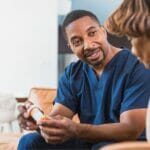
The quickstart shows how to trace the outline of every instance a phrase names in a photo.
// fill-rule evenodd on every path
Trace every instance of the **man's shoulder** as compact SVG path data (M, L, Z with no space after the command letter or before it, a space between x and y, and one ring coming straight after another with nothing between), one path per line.
M140 78L141 76L141 79L144 78L143 81L145 80L146 81L150 81L150 70L146 69L143 63L140 62L136 56L132 54L130 50L126 49L124 50L123 50L121 55L119 59L117 60L121 60L119 62L119 64L117 64L117 68L118 72L120 72L128 77L133 80L137 78Z
M117 60L116 63L118 67L125 71L131 71L135 69L136 68L141 68L142 70L144 69L144 65L141 63L140 62L136 56L132 54L130 50L126 48L122 49L119 53L120 53L118 57L117 56Z
M78 61L70 63L65 69L64 73L68 76L70 77L73 76L79 75L83 73L84 67L86 64L80 60L78 60Z
M122 62L126 61L126 62L130 61L134 61L132 60L137 61L137 57L132 54L130 49L126 48L123 48L122 50L118 52L118 57L116 57L120 60L122 60Z

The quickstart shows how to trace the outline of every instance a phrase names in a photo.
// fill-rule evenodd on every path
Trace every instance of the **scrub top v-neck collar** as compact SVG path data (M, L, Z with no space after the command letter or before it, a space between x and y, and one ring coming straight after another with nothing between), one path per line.
M97 76L95 72L91 66L87 64L84 64L84 70L87 75L88 75L88 79L89 79L94 89L99 88L100 88L100 85L103 85L103 76L106 76L107 75L109 71L113 71L114 70L117 59L121 54L122 53L127 50L124 49L122 50L115 55L108 63L105 67L101 74L98 76ZM89 66L87 70L87 65Z

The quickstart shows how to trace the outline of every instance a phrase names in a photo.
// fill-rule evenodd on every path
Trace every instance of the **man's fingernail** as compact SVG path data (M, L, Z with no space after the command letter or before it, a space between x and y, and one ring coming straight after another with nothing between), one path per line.
M24 115L25 118L28 118L28 113L25 112Z

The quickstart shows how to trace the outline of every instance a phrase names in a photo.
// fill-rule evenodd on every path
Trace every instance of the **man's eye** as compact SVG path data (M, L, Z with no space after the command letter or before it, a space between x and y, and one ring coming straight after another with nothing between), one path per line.
M92 31L87 34L90 36L94 36L96 33L96 31Z
M76 40L73 40L72 44L75 46L78 46L82 44L82 41L78 39L74 39Z

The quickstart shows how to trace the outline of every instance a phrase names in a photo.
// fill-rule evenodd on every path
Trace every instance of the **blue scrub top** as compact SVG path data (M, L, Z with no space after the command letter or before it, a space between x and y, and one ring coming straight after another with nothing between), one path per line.
M74 113L78 113L81 123L86 123L93 124L97 125L107 123L114 123L119 122L120 114L125 111L138 108L146 108L148 104L148 100L150 96L150 71L145 69L144 65L140 63L134 55L132 55L130 51L124 48L123 50L117 53L106 66L101 76L97 77L94 72L91 66L79 60L79 61L72 63L66 68L64 73L61 76L59 82L57 95L54 102L62 104L71 109Z

